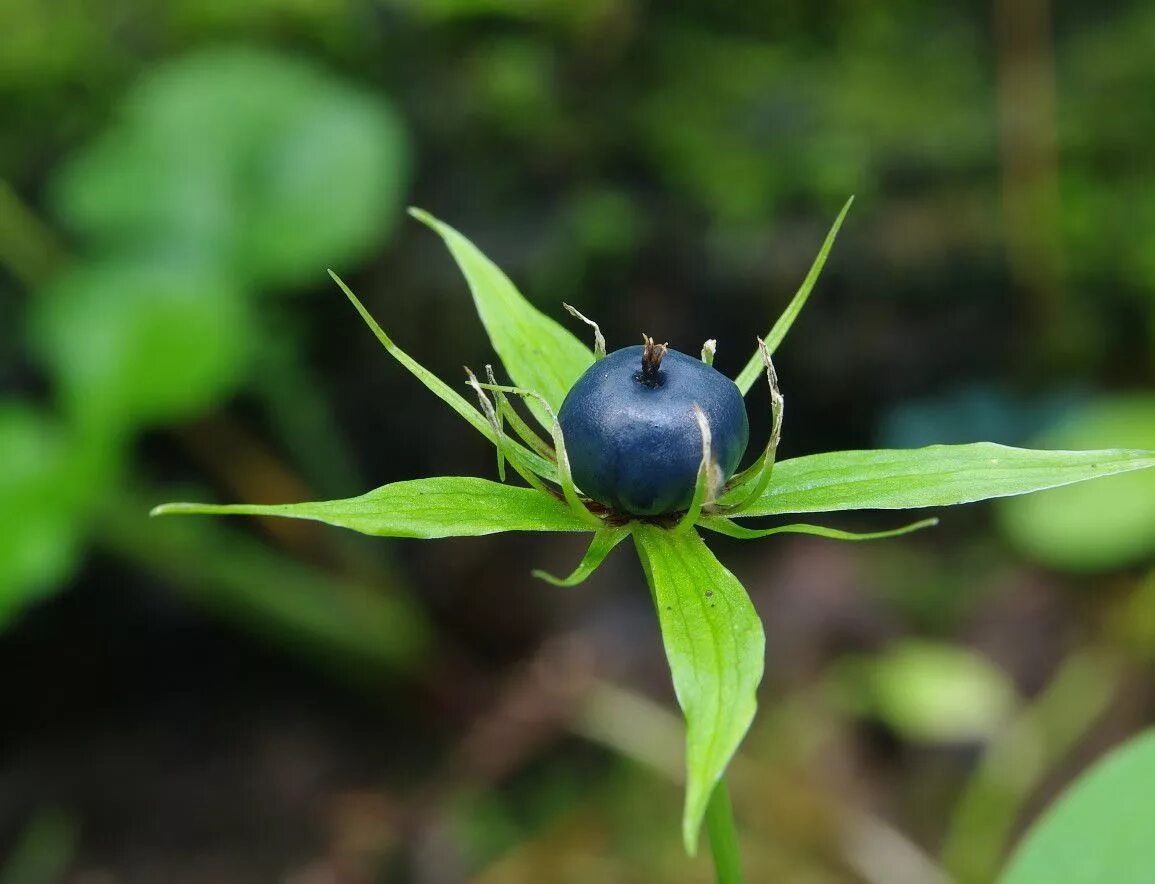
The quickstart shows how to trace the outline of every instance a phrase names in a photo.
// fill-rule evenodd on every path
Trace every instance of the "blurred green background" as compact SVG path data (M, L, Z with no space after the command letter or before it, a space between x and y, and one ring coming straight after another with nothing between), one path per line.
M449 382L493 359L458 272L438 241L403 215L415 203L453 223L503 266L537 306L560 318L565 300L599 321L613 348L649 332L688 352L717 337L719 369L734 374L797 286L845 197L858 198L814 298L777 357L787 408L784 456L830 449L983 440L1054 447L1155 446L1155 7L1143 0L838 3L664 4L602 0L170 0L3 0L0 22L0 660L7 690L0 739L0 884L51 882L694 882L710 880L709 862L680 853L680 729L642 574L625 546L587 586L563 592L532 580L531 566L563 571L580 556L580 538L513 536L425 543L372 541L310 524L147 519L148 508L167 499L282 501L355 494L388 481L438 474L493 475L488 446L383 353L323 271L342 272L398 342ZM734 769L733 789L751 881L983 882L1047 799L1109 746L1155 720L1155 475L1136 474L1006 503L949 511L935 532L859 547L805 538L713 544L748 587L766 622L769 656L759 718ZM838 521L851 529L894 524L870 514Z

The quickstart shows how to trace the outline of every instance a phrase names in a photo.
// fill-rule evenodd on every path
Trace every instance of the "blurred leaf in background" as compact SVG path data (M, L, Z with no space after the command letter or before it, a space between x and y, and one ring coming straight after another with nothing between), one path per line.
M1008 538L1023 552L1052 567L1078 572L1095 572L1150 562L1155 551L1155 475L1140 473L1130 482L1110 477L1096 483L1044 492L1034 497L1005 501L1000 504L1000 523ZM1047 448L1078 449L1111 439L1115 445L1145 447L1155 446L1155 398L1140 394L1098 399L1077 409L1035 441Z
M41 358L55 382L63 407L79 431L109 434L190 418L216 405L239 385L253 348L259 345L259 327L251 320L251 309L232 279L209 266L150 257L122 257L79 263L61 273L32 305L33 333Z
M15 613L25 604L51 591L70 576L83 541L83 520L94 476L81 470L65 434L54 419L21 402L0 400L0 519L0 628L6 627Z
M1148 731L1114 750L1076 781L1039 820L1013 856L999 884L1144 884L1151 880L1151 821L1155 816L1155 791L1150 787L1155 780L1155 733Z
M1015 690L1005 675L993 664L976 653L960 646L917 639L903 639L879 654L868 657L849 657L839 661L832 669L829 676L834 699L854 711L872 716L908 740L960 744L987 739L1007 722L1017 703Z
M212 412L247 386L260 367L259 393L273 417L287 413L284 400L290 396L312 422L284 420L286 444L310 447L337 472L348 455L328 429L332 423L296 347L273 338L279 313L255 300L318 280L327 264L359 261L383 245L392 233L409 183L411 158L407 128L386 97L342 81L312 62L263 48L236 46L198 50L151 68L123 98L114 122L55 170L47 188L74 241L70 260L35 215L11 196L4 205L11 259L36 289L26 303L26 344L38 358L61 414L51 421L16 397L8 397L0 430L13 454L0 461L1 480L13 489L0 499L0 519L11 526L0 541L5 612L63 582L94 532L109 541L108 523L92 522L92 504L99 499L105 512L124 506L127 466L138 484L143 477L131 458L136 439L143 430L172 426ZM315 616L295 618L293 630L312 631L338 648L325 609L360 603L373 612L363 641L388 640L381 603L330 599L331 586L302 572L298 602ZM221 609L263 630L262 620L284 620L275 567L253 568L232 589L245 595L246 604ZM143 543L130 531L116 533L112 545L139 565L165 572L164 543ZM202 532L200 554L194 541L172 555L189 565L205 561L222 542ZM209 586L231 581L202 566L201 592L209 602ZM239 482L267 481L243 468L232 473ZM382 588L391 581L378 569ZM349 599L363 593L350 585Z
M199 260L236 275L238 283L253 286L293 286L314 278L321 267L353 261L384 241L398 220L409 178L410 152L406 130L386 100L343 83L306 62L259 49L235 47L200 51L157 68L125 98L117 123L63 169L57 190L58 210L68 225L96 246L135 253L153 251Z

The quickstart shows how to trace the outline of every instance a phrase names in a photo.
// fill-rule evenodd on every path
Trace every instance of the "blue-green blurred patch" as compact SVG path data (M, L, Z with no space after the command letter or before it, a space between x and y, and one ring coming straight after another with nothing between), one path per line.
M156 69L125 98L118 122L81 153L62 171L55 197L60 214L73 228L105 246L166 251L175 246L196 259L226 268L251 285L293 285L314 278L323 267L351 262L382 242L396 224L409 179L410 151L405 127L384 97L351 87L308 63L254 48L225 48L198 52Z
M1021 551L1052 567L1078 572L1094 571L1126 566L1150 559L1155 552L1155 473L1147 471L1124 478L1112 477L1000 502L998 511L1003 532ZM1088 404L1034 441L1040 447L1063 449L1104 447L1155 448L1155 397L1147 394L1102 399Z
M877 444L881 447L908 448L941 443L961 444L983 439L1011 445L1024 445L1086 398L1084 394L1074 390L1062 390L1032 398L1018 397L1003 389L976 382L947 390L934 397L905 401L896 405L883 416L876 434Z

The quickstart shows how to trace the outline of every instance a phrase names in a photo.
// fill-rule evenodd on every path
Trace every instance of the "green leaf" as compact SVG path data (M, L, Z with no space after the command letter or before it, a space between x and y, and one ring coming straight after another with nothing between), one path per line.
M156 67L127 94L116 123L66 165L55 187L59 210L71 226L107 248L161 251L176 249L223 268L252 285L286 285L305 282L325 263L352 261L370 252L392 232L408 186L410 162L409 140L402 121L382 95L357 89L309 62L255 48L226 47L198 51Z
M1087 485L1057 490L1033 497L1003 502L999 509L1001 527L1019 549L1052 567L1084 572L1115 568L1148 560L1155 546L1155 470L1139 476L1117 477ZM1087 404L1041 438L1046 445L1054 447L1090 447L1105 443L1155 449L1155 397L1146 394L1105 399ZM1085 518L1088 511L1096 514L1094 519Z
M940 445L911 449L829 452L785 461L776 464L773 484L740 517L789 513L824 512L854 509L897 509L952 505L1026 493L1155 466L1155 451L1117 449L1090 451L1053 451L1018 449L988 442L962 445Z
M556 413L574 383L595 360L591 351L557 321L539 311L524 298L504 273L466 238L450 226L419 209L410 209L411 214L441 236L450 250L469 284L477 310L492 343L514 385L540 393ZM551 420L539 403L528 399L528 406L545 428L550 429Z
M32 305L32 334L42 360L50 366L71 417L86 429L119 431L139 424L179 420L206 410L232 391L243 378L255 334L249 310L232 280L202 265L156 259L116 258L78 265L58 276Z
M683 820L683 836L687 852L693 856L709 798L753 720L756 707L756 689L762 678L765 646L761 623L742 584L716 559L696 532L676 533L638 521L632 529L636 547L652 591L676 694L687 723L687 788Z
M392 341L352 291L335 272L329 270L330 275L347 297L387 352L437 396L468 422L490 442L496 444L497 440L496 432L484 415L471 405L462 395L420 364ZM522 455L537 474L557 482L556 466L532 451L525 450Z
M562 502L532 489L506 485L473 477L437 477L400 482L383 486L358 497L338 500L276 505L169 503L152 510L154 515L179 514L229 514L274 516L313 520L371 535L427 539L444 537L475 536L508 531L587 531L591 529Z
M1152 840L1152 822L1155 818L1155 731L1148 731L1115 750L1067 789L1027 834L1000 879L1001 884L1149 884L1152 879L1155 851Z
M533 570L532 575L552 585L563 587L575 586L583 582L600 566L607 556L630 532L629 527L606 527L596 531L587 552L575 570L567 578L559 578L543 570Z
M773 354L782 342L806 303L823 269L838 233L854 201L852 195L844 205L831 228L818 254L798 291L764 339L767 350ZM745 396L764 369L759 349L755 351L734 382Z
M79 472L67 438L52 421L28 405L12 400L0 400L0 509L0 629L26 604L50 592L67 578L79 557L89 484L96 478Z

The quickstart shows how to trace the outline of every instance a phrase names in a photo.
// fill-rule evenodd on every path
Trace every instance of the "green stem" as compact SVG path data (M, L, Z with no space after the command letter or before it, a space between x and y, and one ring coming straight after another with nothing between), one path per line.
M705 823L714 863L717 884L742 884L743 878L736 830L728 791L724 780L719 780L713 791L705 813Z

